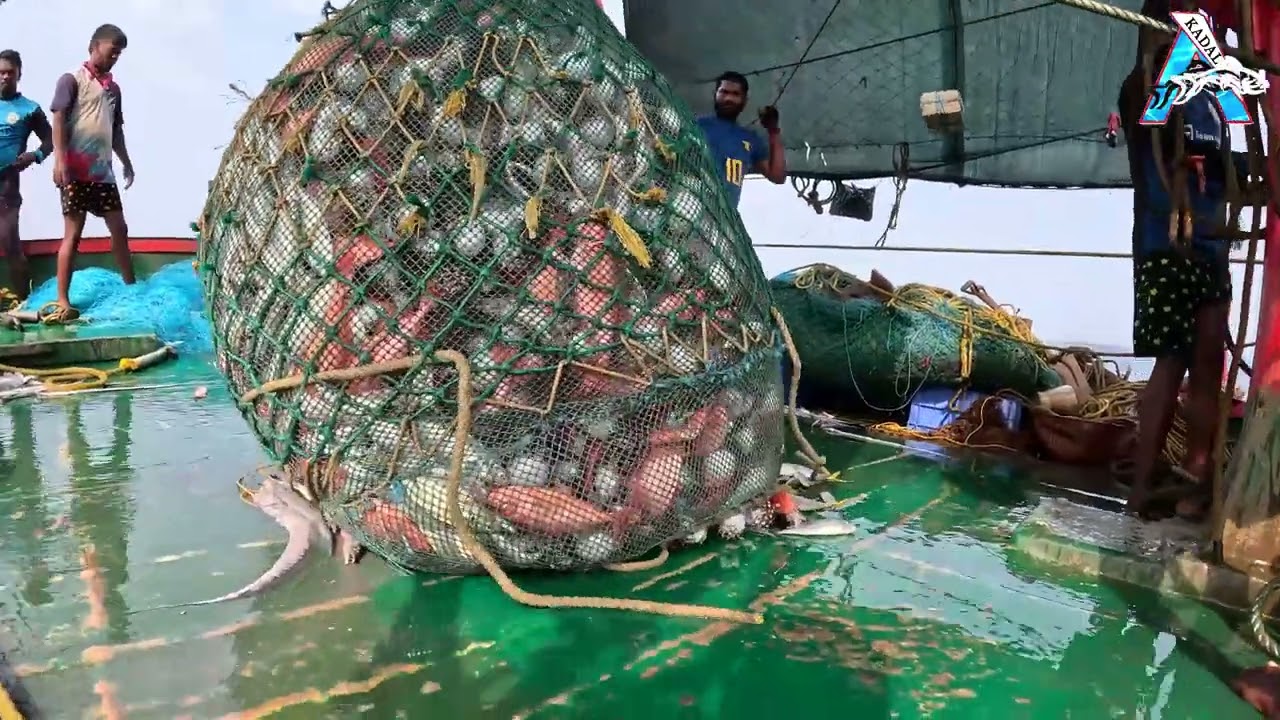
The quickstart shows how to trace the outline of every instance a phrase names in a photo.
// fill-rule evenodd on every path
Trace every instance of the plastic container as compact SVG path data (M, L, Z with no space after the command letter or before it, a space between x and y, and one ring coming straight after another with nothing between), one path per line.
M944 386L934 386L921 389L915 396L910 408L907 424L909 428L924 432L937 430L949 424L974 404L990 396L968 390L957 395L955 388ZM952 459L955 447L947 443L921 439L911 439L903 443L909 453L935 460L948 461ZM1022 405L1016 401L1007 399L993 399L999 406L1008 428L1015 431L1020 428L1022 421ZM956 409L952 409L953 401Z
M907 426L912 429L926 432L940 429L953 421L974 404L990 396L973 391L964 391L957 396L954 388L943 386L922 388L915 396L910 407ZM1020 429L1022 420L1022 405L1015 400L1000 398L989 400L998 404L1005 421L1005 425L1009 430L1016 431Z

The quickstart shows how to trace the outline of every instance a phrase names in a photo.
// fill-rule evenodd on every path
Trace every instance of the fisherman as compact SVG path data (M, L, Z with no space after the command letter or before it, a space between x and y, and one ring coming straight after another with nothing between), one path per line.
M1139 62L1122 87L1119 102L1134 187L1134 352L1137 357L1155 357L1156 363L1139 399L1137 438L1128 510L1149 516L1157 470L1177 406L1184 375L1189 371L1185 418L1188 425L1186 454L1180 466L1169 470L1192 484L1175 507L1175 513L1192 520L1204 519L1211 501L1212 455L1217 426L1218 405L1232 289L1228 258L1230 243L1216 238L1218 210L1225 196L1224 153L1230 153L1230 129L1211 91L1200 93L1174 110L1167 124L1155 127L1138 124L1147 102L1144 79L1157 80L1171 47L1167 42L1156 49L1149 77ZM1194 220L1189 239L1183 237L1185 225L1181 212L1176 219L1176 232L1170 232L1174 204L1165 183L1173 184L1180 174L1185 175L1185 192ZM1175 137L1179 115L1184 133L1184 167L1175 166Z
M110 234L113 254L126 285L134 283L135 277L128 245L128 230L113 169L113 150L122 163L125 190L132 186L135 174L125 141L120 88L110 72L127 46L127 37L119 27L105 23L95 30L89 44L89 58L80 67L58 78L52 103L55 166L53 172L54 182L60 189L64 234L57 261L58 308L52 318L66 322L79 315L69 302L69 288L76 254L88 213L102 218Z
M723 168L725 189L734 207L738 206L745 172L760 173L775 184L784 184L786 177L785 151L780 138L778 109L771 105L759 109L760 124L768 134L767 144L761 140L759 134L738 124L738 119L747 104L749 87L747 79L740 73L729 71L717 77L714 98L714 115L701 116L697 121L704 133L717 168Z
M20 173L32 165L41 163L53 150L52 132L48 119L39 104L21 94L18 89L22 73L22 58L16 50L7 49L0 52L0 132L0 245L9 264L10 289L19 300L25 299L30 289L30 280L26 256L20 241L20 211L22 200L20 189ZM40 139L40 146L34 151L25 150L33 132Z

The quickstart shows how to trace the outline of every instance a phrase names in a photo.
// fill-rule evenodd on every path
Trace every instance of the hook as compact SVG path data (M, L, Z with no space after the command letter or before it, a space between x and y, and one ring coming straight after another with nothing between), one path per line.
M1104 134L1104 138L1108 146L1112 148L1117 147L1117 139L1118 133L1121 127L1121 119L1118 113L1112 112L1108 115L1107 126Z

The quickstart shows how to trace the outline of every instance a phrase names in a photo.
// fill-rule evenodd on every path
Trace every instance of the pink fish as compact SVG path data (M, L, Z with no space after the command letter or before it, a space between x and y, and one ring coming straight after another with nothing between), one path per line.
M685 461L683 448L678 445L652 445L627 482L630 491L629 506L636 508L653 517L661 516L669 511L681 489L683 470Z
M323 325L336 331L334 340L330 341L324 329L317 329L311 333L300 353L300 359L303 364L313 362L319 371L335 370L353 367L359 362L352 348L354 339L350 323L350 288L340 282L331 285L331 296L325 306L323 313ZM299 372L302 368L295 367L293 372Z
M592 399L604 396L623 396L633 394L643 389L643 383L638 380L632 380L624 375L612 374L611 369L616 363L613 351L601 350L582 358L583 363L591 367L578 367L573 369L573 383L567 387L566 396L572 399ZM588 347L608 347L609 343L617 341L617 332L612 330L601 330L593 334L584 344Z
M595 479L597 470L604 460L606 456L607 447L603 441L595 438L587 438L585 445L585 451L583 457L582 472L583 486L595 492Z
M531 354L519 355L519 349L508 344L499 342L492 345L488 352L491 361L499 366L505 366L509 363L512 370L533 370L545 367L545 363L541 357ZM533 380L541 378L539 374L508 374L500 380L493 392L492 399L507 403L522 404L523 391L527 389Z
M337 252L337 257L334 267L341 275L349 280L354 280L356 271L384 257L383 248L366 235L358 235L353 238L341 240L335 243Z
M694 442L693 450L695 456L704 457L724 447L730 430L731 422L730 415L727 407L722 404L716 403L698 410L695 414L701 414L700 422L701 426L699 433Z
M578 227L578 235L570 253L569 263L577 272L578 285L574 287L571 299L572 308L577 315L597 321L588 323L588 327L619 327L622 322L622 307L613 301L613 295L621 280L621 267L617 258L607 251L605 244L608 228L597 222L587 222Z
M735 331L739 328L740 320L737 313L731 308L720 308L715 311L713 315L714 319L710 320L710 327L720 332L718 334L734 338L738 337Z
M706 294L703 289L690 291L676 290L664 294L653 307L652 314L656 321L659 328L668 328L672 319L682 322L691 323L697 320L701 311L698 304L705 301Z
M551 536L561 536L590 530L610 524L613 519L611 514L563 489L550 487L504 486L492 489L488 495L488 502L498 514L523 528Z
M721 508L732 492L736 489L739 478L735 476L730 476L708 484L704 486L704 495L698 505L699 510L703 512L714 512Z
M375 500L362 516L362 526L367 532L392 542L403 542L412 550L422 553L432 553L433 549L429 538L404 510L383 500Z
M529 282L527 287L530 295L540 302L550 305L559 301L563 293L563 279L562 274L555 266L547 265L538 272Z
M281 139L286 146L290 144L297 135L306 129L317 112L317 108L313 108L290 118L285 124L282 132Z
M724 446L730 427L730 418L727 408L719 403L713 403L693 412L683 426L672 428L660 428L650 438L650 445L663 445L693 442L693 453L698 456L705 456Z
M407 357L416 349L410 345L412 340L423 339L424 331L437 307L434 297L426 296L421 298L402 315L397 319L392 319L393 327L388 329L386 320L380 322L381 329L370 338L364 349L370 353L373 362L386 362Z

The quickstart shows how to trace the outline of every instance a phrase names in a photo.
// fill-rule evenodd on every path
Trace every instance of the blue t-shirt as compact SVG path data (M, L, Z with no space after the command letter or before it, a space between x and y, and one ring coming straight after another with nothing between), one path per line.
M731 121L712 115L698 118L697 122L703 131L718 171L723 173L724 186L732 204L736 208L739 202L743 180L746 173L753 171L757 164L768 159L768 147L758 134Z
M1206 176L1205 191L1201 192L1199 179L1194 171L1187 171L1188 196L1191 208L1196 217L1192 241L1192 249L1202 257L1218 259L1229 253L1230 242L1203 237L1215 228L1216 211L1225 198L1226 186L1221 172L1222 164L1221 152L1229 147L1228 127L1211 92L1202 92L1189 100L1182 108L1186 155L1205 155L1204 167ZM1142 159L1146 174L1146 208L1139 251L1143 255L1155 251L1169 249L1169 220L1172 204L1156 168L1154 154L1148 150ZM1161 129L1171 133L1174 126L1170 124ZM1166 151L1165 162L1170 157Z
M34 130L33 122L47 121L39 104L18 93L7 99L0 99L0 169L9 166L25 151L29 137Z

